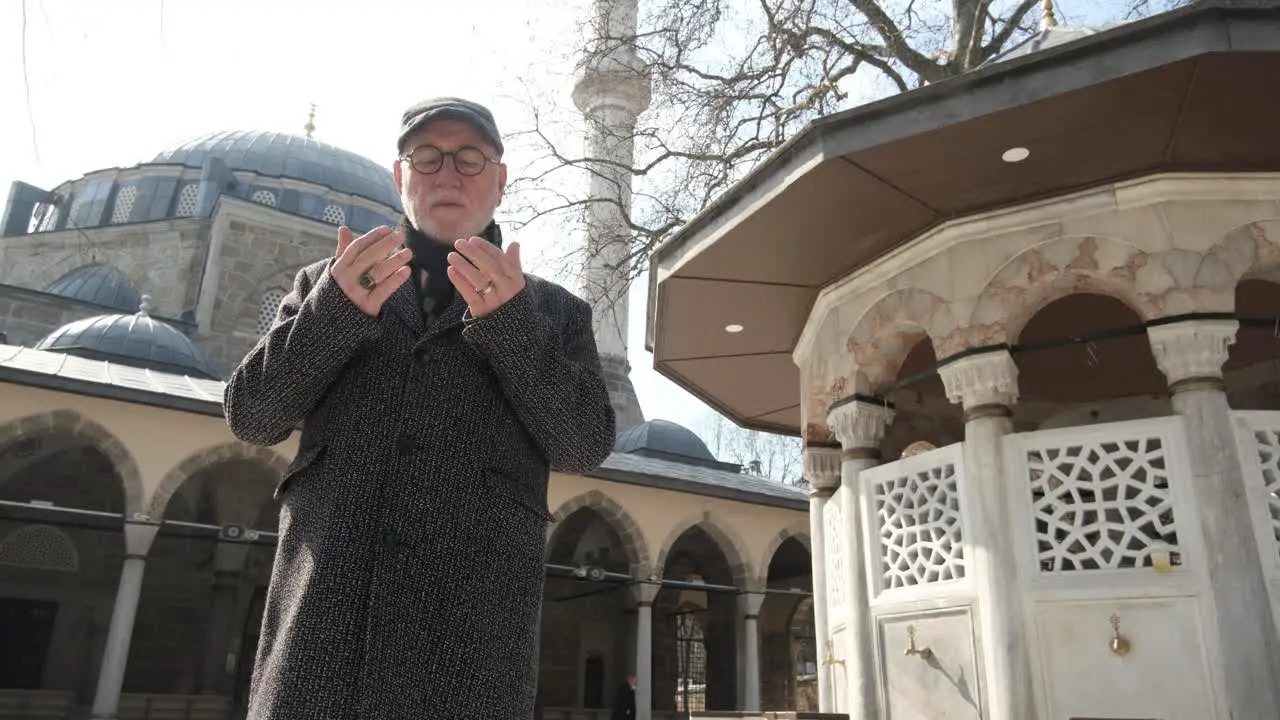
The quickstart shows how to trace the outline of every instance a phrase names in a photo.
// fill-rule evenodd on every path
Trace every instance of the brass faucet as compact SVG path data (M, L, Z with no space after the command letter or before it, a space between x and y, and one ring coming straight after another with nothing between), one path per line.
M909 640L909 644L904 653L905 656L917 656L926 661L933 657L933 651L927 646L918 648L916 642L916 629L914 625L908 625L907 630Z
M827 650L827 655L822 661L822 666L832 666L837 664L844 665L846 662L842 659L838 659L834 657L832 640L828 639L826 644Z

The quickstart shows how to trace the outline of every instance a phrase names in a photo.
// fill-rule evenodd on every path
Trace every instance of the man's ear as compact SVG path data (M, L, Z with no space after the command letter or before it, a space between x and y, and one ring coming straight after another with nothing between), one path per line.
M504 162L498 165L498 200L497 205L500 206L506 191L508 176L508 170Z
M402 176L402 162L398 157L393 164L393 174L398 193L403 193Z

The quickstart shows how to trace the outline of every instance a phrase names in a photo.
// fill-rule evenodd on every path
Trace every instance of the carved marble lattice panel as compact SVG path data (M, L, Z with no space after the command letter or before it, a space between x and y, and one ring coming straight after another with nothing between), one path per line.
M1280 429L1272 428L1257 428L1254 432L1254 439L1257 446L1258 456L1265 492L1267 514L1270 520L1270 534L1274 541L1272 552L1280 556Z
M1182 563L1170 491L1166 451L1163 439L1154 435L1120 440L1098 439L1056 446L1027 448L1026 457L1040 571L1048 573L1151 567L1151 548L1164 545L1174 566Z
M824 505L824 538L826 562L826 579L828 610L828 617L833 617L845 608L846 599L845 594L847 566L845 555L845 530L843 520L843 513L838 499L834 498Z
M958 475L955 463L949 460L920 469L877 478L872 487L874 512L878 521L881 568L881 591L960 579L966 577L958 487Z

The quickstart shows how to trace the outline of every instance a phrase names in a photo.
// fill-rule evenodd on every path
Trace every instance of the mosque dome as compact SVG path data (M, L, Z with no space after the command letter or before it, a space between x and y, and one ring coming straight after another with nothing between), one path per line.
M130 167L101 169L60 185L50 192L59 201L32 207L37 232L41 232L211 217L221 197L234 198L270 207L274 211L335 226L346 225L359 234L382 225L399 223L402 207L388 156L385 164L313 138L270 131L222 131L197 136L175 144Z
M125 312L135 311L141 305L142 297L130 281L119 269L106 265L94 263L79 267L63 275L45 287L44 292L75 300L103 306Z
M34 349L68 354L87 359L112 362L134 367L207 379L218 379L205 355L189 338L173 327L149 317L149 296L143 296L140 309L134 314L117 314L96 316L71 322L55 330L38 342Z
M354 153L314 139L285 133L262 131L221 131L198 136L161 151L149 163L160 165L180 165L199 169L208 158L215 157L225 163L229 170L251 172L261 177L286 178L310 182L339 192L366 198L391 207L400 208L400 200L389 164L380 164Z
M615 452L638 455L681 462L715 463L716 459L701 439L690 430L678 424L665 420L655 419L634 426L619 434L615 443Z

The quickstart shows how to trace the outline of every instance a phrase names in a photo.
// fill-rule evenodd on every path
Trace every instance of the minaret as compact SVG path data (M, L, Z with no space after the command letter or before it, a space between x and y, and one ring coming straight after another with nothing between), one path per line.
M651 99L650 76L634 49L639 0L594 0L594 41L588 45L586 57L580 62L572 98L586 121L585 158L596 161L587 165L590 175L589 198L585 214L585 256L582 271L584 297L593 306L593 324L602 364L617 417L618 433L645 421L630 377L627 356L628 300L631 264L628 259L635 246L629 226L633 154L633 135L639 114L647 108Z

